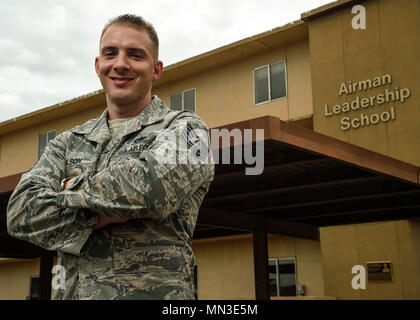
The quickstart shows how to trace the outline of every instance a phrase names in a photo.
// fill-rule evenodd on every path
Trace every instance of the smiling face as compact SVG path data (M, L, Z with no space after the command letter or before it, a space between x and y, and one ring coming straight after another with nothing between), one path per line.
M139 30L128 26L120 25L112 25L103 35L100 46L100 55L95 60L95 69L106 92L108 108L121 109L128 108L132 111L140 112L151 102L151 93L152 83L160 78L164 69L161 61L155 61L153 43L148 34L145 30Z

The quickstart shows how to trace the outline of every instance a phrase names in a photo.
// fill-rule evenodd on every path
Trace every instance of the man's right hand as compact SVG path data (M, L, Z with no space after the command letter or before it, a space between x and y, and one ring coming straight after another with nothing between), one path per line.
M64 183L64 186L63 190L66 190L68 186L68 184L74 179L72 178L68 180Z

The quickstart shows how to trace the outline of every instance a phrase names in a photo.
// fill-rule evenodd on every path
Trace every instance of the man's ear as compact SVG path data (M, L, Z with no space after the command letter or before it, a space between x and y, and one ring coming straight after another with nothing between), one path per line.
M163 65L162 61L156 61L154 65L154 73L152 78L152 82L156 81L160 79L163 73Z
M96 57L95 60L95 70L98 76L99 76L99 57Z

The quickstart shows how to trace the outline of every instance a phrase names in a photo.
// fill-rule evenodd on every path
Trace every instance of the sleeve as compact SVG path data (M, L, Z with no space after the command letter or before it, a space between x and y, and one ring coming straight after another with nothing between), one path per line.
M111 164L101 172L89 173L75 181L69 189L57 195L58 199L58 205L63 208L90 209L108 216L126 218L149 218L161 220L167 217L181 206L183 201L193 194L203 184L208 185L214 178L214 163L210 149L210 137L208 129L202 120L192 116L186 116L175 119L165 130L160 131L150 146L136 158L131 158L121 163Z
M61 182L65 174L65 162L67 133L63 133L50 141L37 164L29 171L23 175L19 183L12 194L7 207L7 223L8 233L13 237L30 242L48 250L58 250L75 255L79 255L81 250L94 228L98 220L98 215L90 211L59 208L56 201Z

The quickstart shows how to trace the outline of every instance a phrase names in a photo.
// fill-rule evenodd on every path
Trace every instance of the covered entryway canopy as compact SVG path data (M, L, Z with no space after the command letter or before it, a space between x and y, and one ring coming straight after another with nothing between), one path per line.
M318 227L336 225L415 218L420 217L420 200L419 167L376 153L313 131L298 125L282 121L270 116L232 124L217 129L225 128L231 132L237 127L244 133L246 129L264 129L264 172L260 175L245 175L246 164L242 161L243 165L217 165L215 179L201 209L194 238L200 238L245 232L254 234L254 264L256 299L269 299L268 286L268 266L267 233L280 234L319 240ZM230 144L231 159L233 159L234 140L232 138ZM253 148L255 153L256 138L254 134ZM219 152L219 163L223 153Z
M383 155L336 139L295 124L285 122L273 117L268 116L223 126L217 129L227 128L230 132L238 127L242 132L246 129L264 129L264 172L260 175L245 175L247 164L237 165L216 164L216 177L202 207L196 232L197 239L219 233L214 227L230 227L237 230L247 229L247 222L252 226L256 217L263 217L268 223L269 232L285 234L313 239L317 238L317 227L420 217L420 202L419 167ZM213 232L202 226L211 224ZM255 155L255 136L253 150ZM232 148L234 139L230 140Z
M319 240L318 226L324 226L403 219L420 218L420 198L419 167L376 153L313 131L299 125L285 122L269 116L213 128L220 130L226 128L228 133L238 128L242 134L242 140L230 139L228 145L224 149L221 140L218 145L219 158L214 160L219 163L225 149L230 153L232 163L236 144L242 151L245 145L243 141L245 129L252 129L254 133L252 143L255 148L257 142L255 129L264 129L264 136L258 143L264 143L264 171L259 175L245 175L245 168L254 166L246 164L243 156L241 164L216 164L215 179L200 211L194 238L203 238L241 233L252 233L254 237L254 262L256 299L269 299L268 287L267 250L267 233L280 234ZM50 285L51 277L47 278L46 274L51 274L51 258L45 251L29 244L9 237L6 231L6 208L8 199L13 189L19 181L21 173L0 179L0 257L44 257L44 269L41 270L44 286Z

